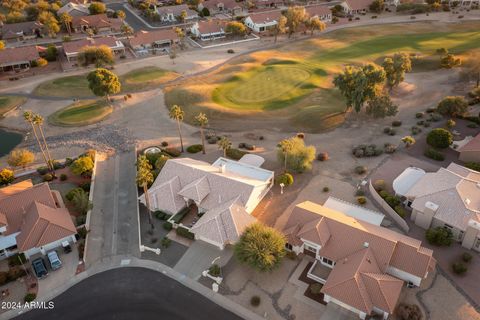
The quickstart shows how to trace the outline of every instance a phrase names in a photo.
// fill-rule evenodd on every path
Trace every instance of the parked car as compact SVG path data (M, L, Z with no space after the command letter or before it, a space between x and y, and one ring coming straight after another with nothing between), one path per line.
M51 251L47 253L47 256L52 270L56 270L60 268L61 268L62 264L61 260L60 260L56 251Z
M33 261L32 262L32 266L34 271L37 278L41 279L47 276L48 274L48 272L44 261L43 258L38 258Z

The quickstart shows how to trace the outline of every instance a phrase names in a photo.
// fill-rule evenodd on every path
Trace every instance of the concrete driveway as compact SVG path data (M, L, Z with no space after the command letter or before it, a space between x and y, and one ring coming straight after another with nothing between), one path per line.
M32 261L39 257L42 257L46 263L49 274L47 277L38 281L38 297L40 298L48 296L57 288L61 286L67 282L75 275L79 260L78 257L78 253L76 245L72 245L72 252L65 254L62 248L57 249L57 251L59 258L62 262L62 267L56 271L52 271L49 264L47 257L40 254L35 255L29 259Z
M320 320L355 320L359 319L358 315L337 305L333 303L328 303L325 311L321 316Z
M196 240L189 248L175 266L174 270L186 276L195 280L200 278L203 271L208 269L216 257L221 257L215 263L222 266L228 262L233 255L233 251L230 249L221 250L214 246L202 241Z

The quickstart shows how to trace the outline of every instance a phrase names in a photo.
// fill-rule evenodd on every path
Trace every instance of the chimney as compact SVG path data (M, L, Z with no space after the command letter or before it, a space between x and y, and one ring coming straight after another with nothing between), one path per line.
M370 247L369 246L369 243L368 242L364 242L363 246L366 248Z

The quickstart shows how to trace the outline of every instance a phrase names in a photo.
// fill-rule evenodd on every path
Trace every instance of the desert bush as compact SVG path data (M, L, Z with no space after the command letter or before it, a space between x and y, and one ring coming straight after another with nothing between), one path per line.
M459 275L461 275L467 272L468 268L467 267L464 263L460 262L456 262L452 264L452 268L453 272Z
M397 146L393 144L389 143L385 143L384 148L384 152L388 154L392 154L396 152L397 148Z
M188 146L186 149L187 152L192 153L197 153L203 150L203 146L200 144L193 144L195 145Z
M392 121L391 125L394 127L400 127L402 125L402 121L398 120L393 120L395 121Z
M173 227L172 223L171 223L167 221L166 220L163 224L163 228L168 231L172 230Z
M427 144L428 144L433 147L443 149L447 148L452 144L453 140L453 136L448 130L441 128L436 128L429 132L427 136Z
M171 244L171 239L169 239L169 238L165 236L165 237L162 238L161 242L161 246L164 248L168 248Z
M42 180L48 182L53 180L53 175L49 173L48 173L44 175L43 175L42 179L44 179Z
M315 284L310 285L310 292L315 295L320 294L321 292L321 290L323 286L319 283L313 283Z
M329 187L325 187L327 186L323 187L322 191L325 192L325 193L330 191Z
M466 167L470 169L475 171L479 171L480 173L480 162L469 162L465 164Z
M367 167L365 166L358 166L354 168L355 173L356 173L360 175L365 174L367 171Z
M61 174L60 176L60 180L63 181L67 180L67 178L68 178L66 174Z
M366 204L367 200L365 196L360 196L358 197L357 198L357 202L362 205Z
M397 309L397 315L399 319L400 320L422 320L422 314L420 309L418 305L400 304Z
M162 141L161 144L162 147L167 147L169 145L167 141Z
M317 160L320 161L327 161L329 158L329 156L327 152L321 152L323 153L319 153L317 156Z
M412 126L411 129L411 133L412 135L416 135L422 132L422 129L417 126Z
M284 173L278 176L277 176L276 180L277 184L283 183L285 186L289 186L289 185L293 184L294 180L293 176L291 174L287 173Z
M462 254L462 260L466 263L470 263L473 258L473 255L470 253L466 252Z
M441 227L437 227L435 228L429 228L426 232L426 238L429 243L434 245L441 246L450 246L453 240L453 235L451 231L446 228Z
M427 148L424 153L425 156L431 159L438 161L442 161L446 158L445 157L442 153L438 151L433 148Z
M424 117L424 113L423 112L419 112L415 114L415 116L418 120L418 118L423 118Z
M187 228L179 226L178 228L177 226L176 233L178 235L184 237L188 239L193 240L195 239L195 235L188 230Z
M235 160L238 160L242 158L248 152L245 152L241 150L233 148L230 148L226 150L226 154L228 158Z
M220 265L214 264L212 265L211 265L208 271L209 274L214 277L219 277L221 273Z
M164 152L171 156L172 157L179 157L181 155L181 151L177 148L173 147L168 147L164 149Z
M373 181L373 186L376 191L379 192L383 190L385 190L386 186L385 180L380 179Z
M250 304L254 307L255 307L259 306L261 302L261 298L260 297L255 295L256 296L252 296L250 300Z
M31 302L35 300L36 298L36 294L34 293L27 293L24 297L24 302Z
M394 211L401 217L404 218L407 214L406 210L400 205L398 205L394 207Z

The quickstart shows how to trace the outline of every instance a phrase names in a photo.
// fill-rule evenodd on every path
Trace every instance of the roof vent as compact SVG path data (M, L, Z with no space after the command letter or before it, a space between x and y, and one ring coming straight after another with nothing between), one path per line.
M369 263L371 263L371 262L370 258L368 258L365 260Z
M226 170L226 164L224 163L223 162L220 166L220 172L223 174L225 174Z
M366 249L367 248L369 247L369 243L368 242L364 242L363 245Z
M348 262L348 258L344 258L343 263L344 264Z

